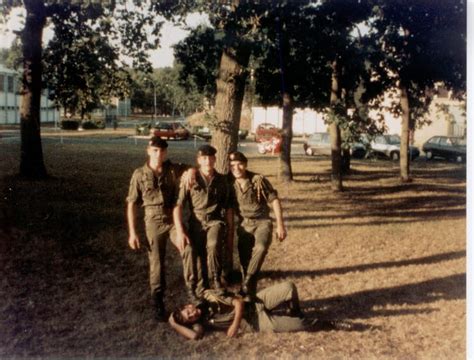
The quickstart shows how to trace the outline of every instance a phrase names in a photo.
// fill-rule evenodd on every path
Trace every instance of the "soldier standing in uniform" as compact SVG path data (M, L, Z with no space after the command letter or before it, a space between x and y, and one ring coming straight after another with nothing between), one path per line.
M166 244L172 228L172 213L179 188L179 181L181 174L190 166L179 164L173 164L166 158L168 145L166 141L156 136L150 139L147 148L148 160L145 165L135 170L131 179L127 201L127 215L129 235L128 243L131 249L136 250L140 248L140 241L136 229L136 219L137 205L141 205L144 209L144 215L146 234L148 242L149 274L151 293L156 318L160 321L166 321L164 301L164 294L166 286L165 277L165 264ZM191 252L182 252L184 269L189 267L188 263L192 263Z
M257 277L271 243L273 227L268 204L272 206L275 215L277 228L276 233L279 240L283 241L287 234L283 220L281 204L277 192L266 178L259 174L254 173L247 170L247 159L243 153L237 151L229 154L230 166L233 177L231 188L232 205L236 209L239 220L237 230L239 255L242 273L242 282L241 293L246 296L254 296L257 288Z
M195 182L192 187L181 186L175 210L173 213L177 236L177 245L179 249L192 248L195 271L186 271L194 275L189 280L190 297L196 299L200 297L205 289L210 288L209 279L214 289L221 290L222 252L223 242L226 235L226 222L232 228L233 213L229 206L229 186L227 177L214 170L216 149L209 145L203 145L198 149L197 160L200 170L196 173ZM186 234L182 220L182 208L186 203L190 206L191 214L189 224L188 234Z

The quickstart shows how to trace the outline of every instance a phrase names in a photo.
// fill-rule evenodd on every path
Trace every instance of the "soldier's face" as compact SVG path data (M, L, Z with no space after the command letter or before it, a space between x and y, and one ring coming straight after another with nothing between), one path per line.
M215 155L210 156L204 155L202 155L197 157L197 161L200 167L203 171L208 171L214 169L216 159Z
M181 310L181 314L183 318L184 321L189 324L192 324L199 320L202 311L193 304L189 304L185 306L183 310Z
M167 151L168 150L157 147L152 146L148 146L147 151L147 153L152 163L162 164L166 158Z
M246 163L239 161L231 161L230 164L231 171L233 175L236 179L242 178L245 176L247 165Z

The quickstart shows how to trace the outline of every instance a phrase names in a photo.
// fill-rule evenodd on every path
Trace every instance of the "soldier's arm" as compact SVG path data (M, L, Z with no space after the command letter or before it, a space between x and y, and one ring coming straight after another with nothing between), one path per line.
M179 334L190 340L197 340L203 337L204 331L202 325L198 324L194 324L192 329L187 327L183 325L178 324L175 320L173 316L173 314L171 314L168 321L171 327Z
M136 203L134 202L128 201L127 204L127 210L128 232L129 234L128 243L131 249L135 250L140 248L140 245L139 238L136 231Z
M277 235L279 240L282 241L286 238L287 234L283 219L282 209L280 199L276 198L271 202L273 210L274 211L277 224Z
M173 219L176 231L176 243L175 245L182 254L186 246L190 244L190 242L189 238L186 233L183 225L182 216L182 208L181 204L178 204L174 207L173 212Z
M242 298L238 297L236 297L232 300L232 304L234 307L235 314L233 322L227 331L227 336L229 337L233 337L237 335L243 315L244 310L244 306Z

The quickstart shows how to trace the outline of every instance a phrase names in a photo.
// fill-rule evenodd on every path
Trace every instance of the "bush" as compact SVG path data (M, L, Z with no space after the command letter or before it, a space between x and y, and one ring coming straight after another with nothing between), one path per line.
M101 120L87 120L82 123L82 127L84 130L95 129L104 129L105 127L105 122Z
M60 123L60 125L61 129L68 130L77 130L79 127L79 122L75 120L62 120Z

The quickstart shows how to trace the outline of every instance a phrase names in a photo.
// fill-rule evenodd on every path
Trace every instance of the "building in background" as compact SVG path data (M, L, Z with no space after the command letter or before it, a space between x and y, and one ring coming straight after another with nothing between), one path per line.
M20 88L21 75L17 71L7 68L0 64L0 124L20 124L20 111L21 95L19 94ZM122 99L112 98L110 103L94 110L91 115L92 118L104 120L107 124L119 118L125 118L130 116L131 110L130 98ZM63 111L59 111L54 107L54 103L48 99L48 90L44 90L41 97L40 118L40 123L52 123L57 124L61 119L61 115L64 116Z
M445 136L458 136L463 137L466 133L466 122L465 105L462 101L454 100L449 92L439 89L439 94L435 96L426 117L430 122L416 127L412 140L414 145L420 146L431 137L436 135ZM328 127L324 121L323 114L307 108L303 109L296 108L293 117L293 134L296 136L305 136L317 132L328 132ZM282 128L283 109L278 107L253 107L252 111L250 131L254 133L259 124L266 123L274 124L277 128ZM401 135L401 118L397 118L386 110L379 113L384 117L385 121L386 134L397 134ZM379 116L378 111L371 111L370 116L375 119Z
M19 93L21 76L17 71L9 69L0 64L0 124L20 124L20 110L21 96ZM40 121L43 123L54 123L59 121L59 111L55 108L53 103L48 98L46 89L41 96L40 115Z

